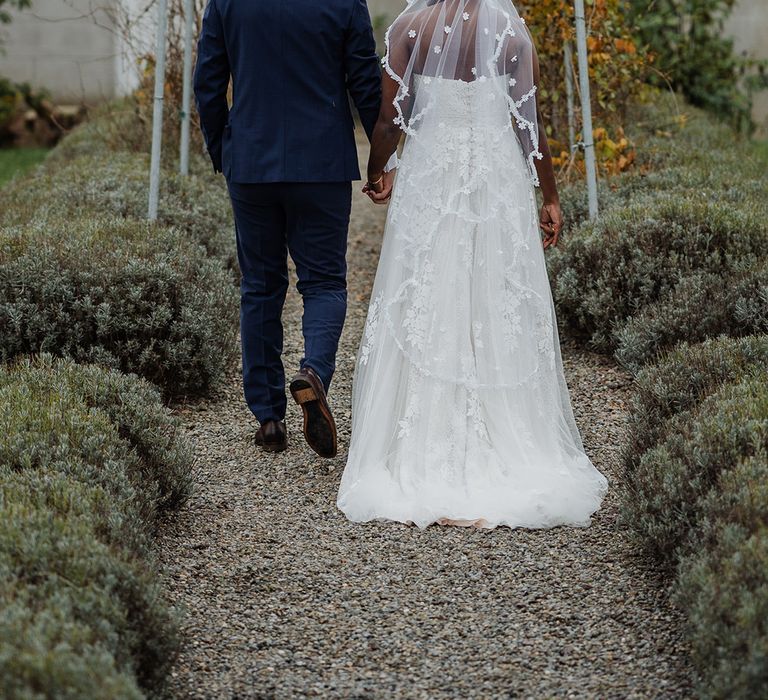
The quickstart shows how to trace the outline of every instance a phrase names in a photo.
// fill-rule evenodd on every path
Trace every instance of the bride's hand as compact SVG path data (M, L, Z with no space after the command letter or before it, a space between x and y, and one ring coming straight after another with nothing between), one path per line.
M540 214L540 226L544 234L543 245L544 249L557 245L563 224L562 212L558 201L551 203L545 203L542 207Z
M396 172L395 169L383 174L380 181L372 184L369 182L364 186L363 191L375 204L385 204L391 196Z

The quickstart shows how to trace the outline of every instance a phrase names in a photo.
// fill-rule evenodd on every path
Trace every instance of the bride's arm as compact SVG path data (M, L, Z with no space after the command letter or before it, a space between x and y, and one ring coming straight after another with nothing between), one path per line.
M369 183L375 183L382 177L384 169L391 156L396 150L403 132L398 124L394 121L397 117L397 111L394 103L398 88L397 83L385 72L382 79L382 103L377 121L374 127L367 173Z
M546 134L546 127L540 107L538 98L536 102L539 148L543 157L535 161L536 168L543 199L543 205L540 217L540 225L545 234L544 243L545 248L557 244L563 222L553 165L550 151ZM540 69L537 55L534 44L532 57L533 65L533 78L537 96L540 94Z
M367 173L369 185L382 180L385 167L396 150L403 132L401 128L395 121L399 115L395 104L398 93L399 83L385 70L382 74L382 100L379 115L373 131ZM390 48L387 58L391 69L398 75L404 75L409 62L410 50L406 42L401 37L394 37L390 44ZM401 108L407 110L407 104L402 104ZM374 187L375 192L381 191ZM404 31L398 32L404 35Z

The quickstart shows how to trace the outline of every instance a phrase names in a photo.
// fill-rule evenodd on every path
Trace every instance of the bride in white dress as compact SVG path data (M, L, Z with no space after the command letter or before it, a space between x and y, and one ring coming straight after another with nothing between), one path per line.
M352 439L337 504L351 521L391 520L425 526L436 524L545 528L560 525L586 526L599 506L608 484L586 456L573 416L562 367L558 337L543 248L556 242L562 220L548 148L536 105L538 64L530 35L510 0L413 0L388 31L381 114L372 145L368 186L374 196L390 178L380 174L404 132L406 137L395 180L380 260L358 358L354 383ZM545 202L540 218L537 213L534 186L541 185Z

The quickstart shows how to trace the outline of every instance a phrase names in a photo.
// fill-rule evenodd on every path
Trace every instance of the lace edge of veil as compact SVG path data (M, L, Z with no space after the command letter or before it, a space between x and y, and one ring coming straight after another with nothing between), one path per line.
M392 67L389 61L390 52L391 32L397 24L409 11L418 0L407 0L406 6L388 28L384 36L385 48L385 54L381 61L383 67L389 77L397 83L398 89L393 102L397 115L393 121L407 136L415 136L416 132L409 123L402 108L402 101L410 95L410 91L403 77L398 74ZM524 102L531 98L536 99L537 86L533 85L532 89L517 102L507 91L503 92L509 108L510 115L514 118L518 128L525 130L530 138L531 146L530 153L524 154L528 167L529 175L534 186L538 187L540 183L535 161L543 159L543 155L539 149L539 139L537 131L537 124L521 115L518 108ZM498 35L495 52L487 63L489 69L493 72L493 66L497 62L503 48L503 41L506 36L515 37L515 33L512 23L512 17L509 12L502 10L507 23L503 31ZM416 115L411 121L418 121L421 115ZM517 139L524 151L525 149L521 140ZM533 51L535 49L531 40Z

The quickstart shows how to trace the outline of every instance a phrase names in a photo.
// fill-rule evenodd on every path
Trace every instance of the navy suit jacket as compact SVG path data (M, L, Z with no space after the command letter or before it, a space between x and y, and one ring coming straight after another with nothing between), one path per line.
M215 172L222 171L229 181L239 183L297 182L339 182L360 179L349 96L370 139L381 102L381 73L366 0L209 0L204 16L193 85L203 133ZM231 110L226 97L231 75L233 89Z

